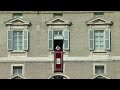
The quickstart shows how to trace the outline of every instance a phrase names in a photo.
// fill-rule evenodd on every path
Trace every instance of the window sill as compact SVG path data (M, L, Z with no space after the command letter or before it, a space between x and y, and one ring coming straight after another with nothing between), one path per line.
M97 50L93 51L90 52L94 53L107 53L109 51L101 50Z
M54 51L49 51L52 53L54 53ZM63 51L64 54L66 51Z
M27 52L23 50L14 50L10 52L19 52L17 53L22 52Z

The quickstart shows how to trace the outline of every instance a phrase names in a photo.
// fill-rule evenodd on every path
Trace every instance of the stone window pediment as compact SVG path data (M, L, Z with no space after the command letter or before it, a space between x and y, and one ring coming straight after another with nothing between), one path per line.
M101 74L100 74L98 75L97 75L91 78L92 79L111 79Z
M22 76L18 75L14 75L14 76L9 79L24 79Z
M98 17L94 17L96 18L93 18L85 23L88 25L112 25L114 23L111 21L109 21L104 18Z
M47 25L70 25L73 24L69 21L67 21L60 17L56 17L58 18L54 18L46 22Z
M9 25L18 25L16 26L23 25L27 25L27 26L31 25L31 23L24 20L20 18L16 18L9 20L5 22L6 26Z

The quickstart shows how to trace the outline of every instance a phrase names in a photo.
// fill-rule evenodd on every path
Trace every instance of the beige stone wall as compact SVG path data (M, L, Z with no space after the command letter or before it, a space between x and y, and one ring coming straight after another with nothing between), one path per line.
M40 14L38 14L35 12L26 12L26 14L24 10L24 14L23 15L25 20L32 23L32 25L29 30L29 46L28 57L39 57L43 56L47 57L49 55L48 44L48 28L45 23L47 21L53 18L53 14L49 12L47 13L40 12ZM87 27L85 22L89 20L94 17L94 16L93 12L79 12L72 13L74 12L68 13L69 12L64 12L63 17L63 19L67 20L72 22L72 26L70 28L70 51L68 54L68 56L87 56L91 53L89 51L88 40L88 32ZM115 56L119 56L120 46L119 40L120 36L119 34L120 28L119 26L120 22L119 20L120 16L120 12L105 12L105 15L104 15L107 20L109 20L113 21L113 25L111 28L111 51L110 55ZM0 51L2 51L0 54L1 57L7 56L8 52L7 51L7 36L6 27L4 23L4 22L9 20L12 19L12 13L7 13L3 12L5 13L0 13L0 39L2 40L0 43Z
M51 19L52 19L53 15L51 12L45 13L47 12L41 12L39 15L35 12L25 12L23 15L25 20L32 23L32 25L29 30L29 50L27 54L28 57L47 57L49 56L48 43L48 28L45 23L47 21ZM87 27L85 23L87 21L94 17L94 16L93 12L74 12L76 13L70 12L64 12L63 17L63 19L67 20L72 22L72 26L70 26L70 52L68 52L68 56L73 57L88 57L90 53L88 43L88 32ZM96 63L102 63L106 64L106 72L107 72L106 76L108 76L110 78L120 78L120 61L78 61L74 62L65 62L64 74L68 76L72 79L84 79L91 78L94 76L93 73L93 64ZM52 62L23 62L21 63L17 62L15 63L21 64L25 64L25 77L28 78L35 79L39 78L42 79L46 79L50 77L50 76L54 74L52 70ZM110 55L113 56L120 56L120 30L120 12L114 11L116 12L106 12L105 15L105 19L112 21L113 21L113 24L111 28L111 50ZM13 12L6 13L7 11L3 13L0 12L0 57L6 57L8 56L7 45L7 34L6 27L4 22L9 20L12 19L12 14ZM10 63L6 62L2 63L1 61L0 66L0 77L1 79L6 78L10 78L10 74L11 64L16 64L14 63Z
M119 79L120 77L120 65L119 61L96 61L90 62L92 61L84 62L86 61L82 61L78 62L64 62L65 66L64 64L64 72L62 73L55 73L58 74L63 74L65 76L69 77L71 79L89 79L95 76L94 74L93 76L93 64L97 63L98 64L106 64L106 72L105 76L111 79ZM24 64L24 78L29 79L47 79L52 76L56 74L54 73L53 72L53 67L52 62L16 62L12 63L14 62L11 62L7 63L0 63L0 79L7 79L11 77L11 65L14 64Z

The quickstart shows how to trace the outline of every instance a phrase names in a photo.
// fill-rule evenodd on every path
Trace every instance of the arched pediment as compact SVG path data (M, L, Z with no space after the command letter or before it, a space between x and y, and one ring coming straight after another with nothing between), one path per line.
M4 23L7 25L31 25L31 23L24 20L20 18L16 18L9 20Z
M92 79L111 79L107 77L104 75L100 74L98 75L97 75L91 78Z
M100 17L97 17L93 18L85 23L88 25L112 25L114 23L111 21L109 21L104 18Z
M49 77L48 79L69 79L71 78L61 73L56 73L58 74L55 74Z
M67 21L60 17L56 17L58 18L54 18L46 22L46 25L70 25L73 24L69 21Z

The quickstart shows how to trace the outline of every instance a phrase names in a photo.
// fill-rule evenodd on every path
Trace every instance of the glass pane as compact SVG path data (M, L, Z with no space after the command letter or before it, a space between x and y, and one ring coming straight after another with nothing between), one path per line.
M22 35L22 31L19 31L19 35Z
M58 35L58 31L54 31L54 35Z
M14 36L17 35L17 31L14 31L13 34Z
M95 31L95 36L98 36L98 31Z
M99 50L99 46L97 44L95 47L95 50Z
M99 40L98 36L95 36L95 41L98 41Z
M59 31L59 35L62 35L62 31Z
M104 72L104 66L95 66L95 73L98 74L103 74Z
M13 74L17 74L17 69L14 68L13 70Z
M17 46L14 45L13 48L13 50L17 50Z
M22 66L14 66L13 69L13 74L22 74Z
M18 46L20 47L17 49L22 50L22 46Z
M104 36L104 31L100 31L100 36Z
M104 45L100 45L100 50L104 50Z

